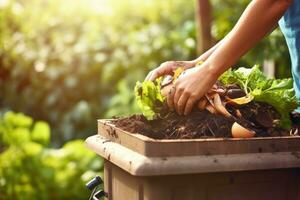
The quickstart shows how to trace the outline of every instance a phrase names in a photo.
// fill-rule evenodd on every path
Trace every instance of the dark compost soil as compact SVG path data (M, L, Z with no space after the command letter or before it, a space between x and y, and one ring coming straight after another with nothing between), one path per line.
M212 114L206 110L201 111L197 109L193 110L192 113L187 116L179 116L174 112L166 114L155 120L149 121L141 115L133 115L129 117L121 118L116 118L113 122L116 126L126 131L133 133L137 133L156 139L182 139L205 138L214 138L223 137L227 138L231 137L231 129L232 125L235 121L247 128L255 131L257 136L284 136L289 135L288 131L278 128L273 127L273 121L280 117L273 107L263 103L252 102L242 106L236 106L228 105L226 107L233 117L227 118L221 115Z

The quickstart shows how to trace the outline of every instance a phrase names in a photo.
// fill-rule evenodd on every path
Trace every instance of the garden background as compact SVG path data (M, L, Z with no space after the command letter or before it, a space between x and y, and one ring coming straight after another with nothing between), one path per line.
M83 184L97 174L102 174L102 160L86 148L83 141L87 137L96 133L96 119L130 114L138 112L132 92L135 82L143 79L149 70L168 60L188 60L197 57L196 22L196 1L176 0L58 0L0 0L0 200L15 199L87 199L89 192ZM264 61L271 61L276 65L276 77L290 77L290 65L289 56L285 41L278 28L273 33L261 42L250 52L240 60L236 65L250 67L256 64L263 65ZM223 38L232 28L249 1L229 0L211 0L213 18L211 32L215 42Z

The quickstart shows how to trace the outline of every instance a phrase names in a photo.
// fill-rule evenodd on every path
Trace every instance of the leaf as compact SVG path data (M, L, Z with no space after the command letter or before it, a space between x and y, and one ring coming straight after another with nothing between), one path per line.
M37 121L39 122L36 122L31 133L31 138L32 140L41 144L46 145L49 143L50 137L50 129L49 125L45 122L41 121Z
M299 105L299 103L295 95L295 92L293 88L292 79L273 79L272 83L269 88L259 89L253 90L252 95L254 96L254 100L263 102L268 103L268 104L273 106L281 115L281 117L280 126L284 128L289 128L291 125L290 116L289 118L289 113L296 109Z
M135 94L137 103L144 116L149 120L153 120L156 116L156 113L159 113L163 106L164 98L161 93L161 90L160 83L162 79L160 78L158 79L157 79L153 82L151 81L137 82L135 88Z
M243 81L241 77L240 79L237 74L233 70L229 69L220 76L219 79L224 85L236 84L240 85L241 88L243 86L242 81Z
M23 146L24 153L28 156L32 156L33 157L38 155L42 151L43 147L42 145L34 142L26 142Z
M33 121L31 118L21 113L15 113L11 111L9 111L4 114L4 122L8 124L9 126L18 127L30 127L32 125Z
M232 84L237 84L245 91L248 96L252 96L254 101L264 102L268 104L273 106L278 112L281 116L279 125L284 128L290 128L291 124L289 113L296 109L300 105L295 95L295 92L293 88L293 81L291 78L285 79L267 79L264 75L259 69L258 65L253 66L255 67L249 68L244 68L242 67L234 71L233 70L229 70L222 75L219 80L225 85ZM237 103L241 103L239 99ZM243 101L244 103L248 101Z

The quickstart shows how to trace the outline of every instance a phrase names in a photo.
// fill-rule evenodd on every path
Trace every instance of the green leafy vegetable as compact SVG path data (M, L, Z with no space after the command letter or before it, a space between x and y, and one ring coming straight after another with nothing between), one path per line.
M161 93L161 90L160 83L162 79L160 77L159 79L155 79L157 80L153 82L151 81L137 82L135 88L135 95L137 103L143 114L148 120L152 120L157 117L157 113L161 113L160 112L163 107L164 98Z
M293 88L293 81L291 78L283 79L267 79L261 71L260 72L259 66L255 65L254 67L250 68L244 68L242 67L234 71L233 70L229 70L222 75L219 80L225 85L232 84L237 84L245 91L247 95L253 97L254 101L258 101L267 103L275 108L281 115L280 126L284 128L290 128L291 124L289 113L298 107L299 103L295 95L295 92Z
M83 140L73 140L66 143L60 148L52 148L48 147L51 138L51 130L49 125L43 121L35 121L29 116L19 113L9 111L0 116L0 199L44 200L53 199L85 199L90 193L84 186L87 181L100 173L103 169L103 161L96 155L85 147Z

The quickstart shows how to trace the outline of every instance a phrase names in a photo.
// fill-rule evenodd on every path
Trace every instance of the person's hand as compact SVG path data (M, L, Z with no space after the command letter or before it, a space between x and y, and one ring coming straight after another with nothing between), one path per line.
M164 75L172 75L175 70L179 67L183 67L186 69L190 68L195 66L195 61L169 61L162 63L160 66L149 72L145 79L147 81L153 81L157 78Z
M178 78L174 84L173 88L171 88L169 93L167 97L167 104L171 110L176 110L178 114L182 115L182 114L186 115L190 113L193 107L197 100L204 96L212 87L218 79L218 75L212 69L207 66L203 65L194 68L188 69Z

